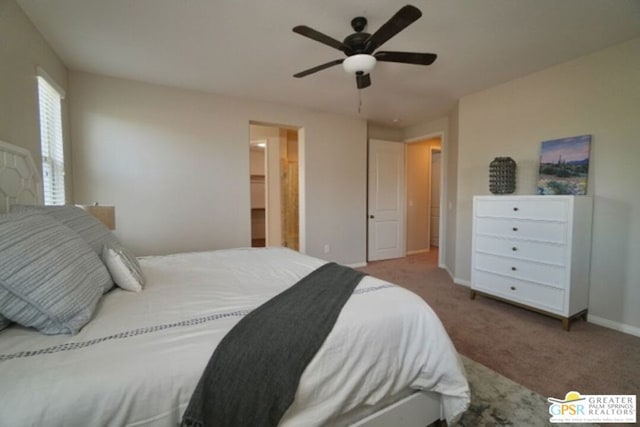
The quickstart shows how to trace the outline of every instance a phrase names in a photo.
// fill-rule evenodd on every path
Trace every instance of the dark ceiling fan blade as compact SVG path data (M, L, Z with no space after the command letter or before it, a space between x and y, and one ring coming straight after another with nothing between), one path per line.
M406 5L400 9L397 13L384 24L374 33L371 35L365 43L365 52L370 54L395 35L407 27L421 17L422 15L421 11L415 7L410 5Z
M303 71L293 75L295 76L293 77L300 78L308 75L331 67L340 64L345 60L343 59L337 59L308 69Z
M398 52L394 51L379 51L374 54L374 57L379 61L424 65L431 65L436 59L438 55L431 53Z
M344 52L348 51L349 47L343 43L333 38L322 33L307 26L300 25L293 28L293 32L297 33L304 36Z
M370 86L371 85L371 81L370 74L356 74L356 79L357 87L358 89L362 89Z

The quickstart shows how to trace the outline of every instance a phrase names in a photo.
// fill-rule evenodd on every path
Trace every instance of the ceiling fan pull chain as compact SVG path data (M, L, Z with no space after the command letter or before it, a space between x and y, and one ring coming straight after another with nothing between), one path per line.
M361 90L356 91L358 92L359 105L358 106L358 114L362 113L361 112L362 106L362 94Z

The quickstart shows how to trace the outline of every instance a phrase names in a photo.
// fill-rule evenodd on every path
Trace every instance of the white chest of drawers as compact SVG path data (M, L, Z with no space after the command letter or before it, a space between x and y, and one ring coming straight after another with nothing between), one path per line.
M586 317L588 305L592 209L592 198L587 196L476 196L473 200L473 227L471 283L471 299L480 294L516 304L563 320L563 326L568 331L570 319L580 316Z

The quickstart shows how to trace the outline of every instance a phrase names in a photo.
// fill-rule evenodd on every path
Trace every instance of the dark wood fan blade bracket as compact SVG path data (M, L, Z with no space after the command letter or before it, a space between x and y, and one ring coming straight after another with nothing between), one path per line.
M422 14L419 9L411 5L405 5L375 32L371 34L364 31L367 25L367 19L361 16L351 19L351 26L355 32L347 36L342 42L305 25L300 25L293 28L293 32L306 37L343 52L347 58L358 55L345 62L345 58L331 61L305 70L295 74L294 77L300 78L334 66L344 62L343 66L347 72L351 73L355 71L356 83L359 90L371 86L371 78L369 73L377 61L422 65L431 65L437 58L437 54L429 53L386 51L381 51L374 54L376 49L420 18ZM356 59L365 59L365 63L369 63L368 67L359 68L360 63L355 63Z

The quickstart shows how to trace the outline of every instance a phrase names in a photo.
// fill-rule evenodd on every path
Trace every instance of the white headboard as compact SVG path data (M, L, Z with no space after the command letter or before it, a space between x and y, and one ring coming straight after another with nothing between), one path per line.
M41 183L38 171L28 150L2 141L0 141L0 213L8 212L10 204L42 204Z

